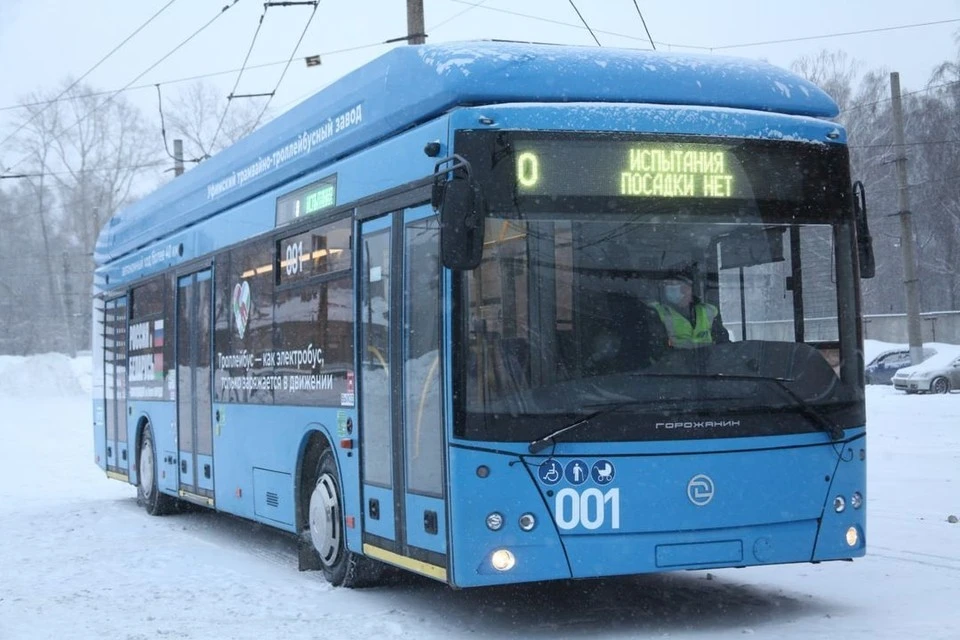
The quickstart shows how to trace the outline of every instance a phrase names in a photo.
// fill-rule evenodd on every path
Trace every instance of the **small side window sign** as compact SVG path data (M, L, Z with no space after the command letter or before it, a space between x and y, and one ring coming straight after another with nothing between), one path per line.
M277 199L276 218L276 226L282 226L303 217L315 215L320 212L334 207L337 203L337 178L336 173L284 195Z

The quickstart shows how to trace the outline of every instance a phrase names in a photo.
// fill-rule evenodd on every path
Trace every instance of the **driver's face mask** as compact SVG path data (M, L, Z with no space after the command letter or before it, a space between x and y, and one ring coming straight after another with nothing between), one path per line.
M676 305L682 304L684 300L685 294L684 290L686 285L678 283L669 283L664 285L664 296L666 301L671 304Z

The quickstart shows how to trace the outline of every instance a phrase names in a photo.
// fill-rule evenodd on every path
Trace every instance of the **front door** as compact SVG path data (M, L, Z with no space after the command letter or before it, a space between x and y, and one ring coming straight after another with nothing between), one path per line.
M364 514L364 551L369 555L440 580L447 580L447 547L441 378L441 275L439 257L439 223L429 205L390 212L361 223L358 247L361 296L358 323L360 341L359 383Z
M177 402L179 470L179 494L181 498L209 506L214 506L212 409L211 396L212 287L211 269L206 269L178 278L176 328Z

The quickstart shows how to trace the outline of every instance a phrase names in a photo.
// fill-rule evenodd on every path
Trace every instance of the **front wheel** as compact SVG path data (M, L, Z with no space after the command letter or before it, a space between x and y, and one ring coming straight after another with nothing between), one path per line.
M148 514L157 516L167 514L174 510L176 503L175 499L160 492L157 480L157 470L155 446L151 426L147 424L143 431L138 459L138 483L137 500L138 504L144 506Z
M950 385L949 381L944 377L936 377L931 383L930 389L932 393L943 394L947 394L950 390Z
M335 586L352 587L372 586L378 583L382 573L382 565L378 562L350 551L346 547L342 507L343 503L340 478L337 470L332 451L326 449L319 458L316 482L310 498L308 514L310 539L314 551L317 555L326 580Z

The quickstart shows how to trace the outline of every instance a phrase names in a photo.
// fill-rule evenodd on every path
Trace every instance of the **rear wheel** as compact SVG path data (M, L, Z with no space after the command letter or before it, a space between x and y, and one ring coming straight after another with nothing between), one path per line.
M141 444L138 456L138 487L137 498L138 504L144 506L149 515L163 515L174 510L177 501L173 498L160 492L157 480L157 468L155 447L151 424L147 423L144 428L141 440Z
M310 540L314 552L318 557L321 568L327 581L336 586L352 587L375 586L381 577L383 566L378 562L350 551L346 548L341 483L332 452L329 448L323 451L319 458L316 479L310 498L308 511Z
M945 394L950 391L950 384L948 379L944 377L936 377L931 383L930 389L932 393Z

